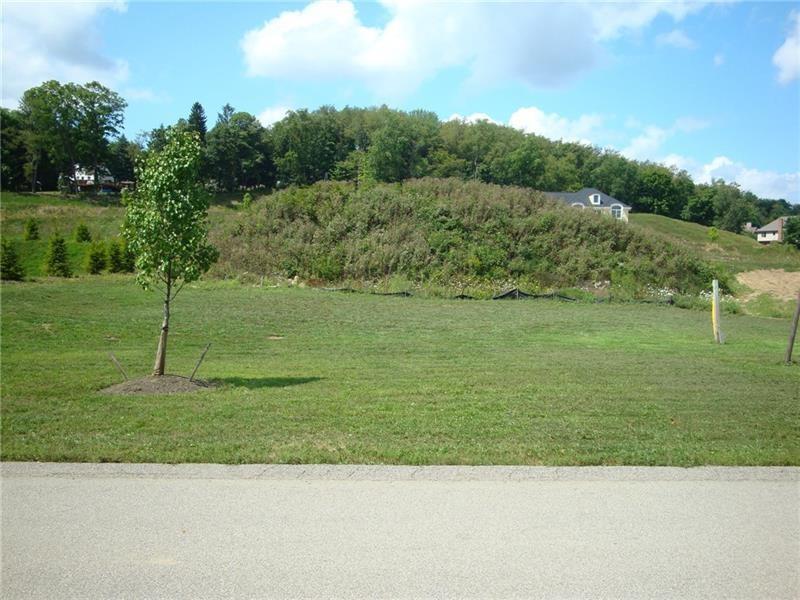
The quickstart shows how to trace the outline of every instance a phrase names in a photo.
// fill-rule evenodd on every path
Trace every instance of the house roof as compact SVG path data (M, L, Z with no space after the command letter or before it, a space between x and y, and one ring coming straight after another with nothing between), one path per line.
M785 221L789 217L779 217L766 225L756 230L756 233L764 233L777 232L781 230Z
M616 204L621 206L630 210L630 206L603 192L594 188L584 188L576 192L544 192L547 197L560 200L570 204L580 204L586 207L609 207ZM592 204L589 197L594 194L600 195L600 205Z

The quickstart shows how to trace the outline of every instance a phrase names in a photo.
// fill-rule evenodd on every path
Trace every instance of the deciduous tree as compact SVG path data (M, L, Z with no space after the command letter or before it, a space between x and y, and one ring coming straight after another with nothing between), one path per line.
M153 371L153 375L163 375L165 370L171 303L186 283L197 280L217 260L218 252L207 241L208 226L207 221L208 199L199 180L201 149L199 136L196 132L171 130L166 131L166 144L162 150L149 153L139 168L136 191L123 194L126 211L123 234L136 259L137 281L146 289L154 287L163 293L163 319Z

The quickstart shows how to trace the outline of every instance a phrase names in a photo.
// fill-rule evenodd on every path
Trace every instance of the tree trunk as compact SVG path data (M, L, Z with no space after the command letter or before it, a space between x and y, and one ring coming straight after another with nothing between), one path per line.
M31 172L32 170L31 185L31 192L34 193L37 191L36 186L38 171L39 156L37 155L31 161L32 165Z
M167 342L169 326L170 308L171 282L171 276L168 275L165 294L163 319L153 371L153 376L160 376L164 375L166 358Z

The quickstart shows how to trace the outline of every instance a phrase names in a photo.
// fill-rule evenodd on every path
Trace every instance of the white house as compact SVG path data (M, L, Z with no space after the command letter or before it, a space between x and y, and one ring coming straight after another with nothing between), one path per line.
M628 222L628 217L631 207L616 199L594 188L584 188L577 192L545 192L546 196L566 203L578 209L588 209L603 213L621 221Z
M788 217L779 217L766 225L756 230L757 242L761 243L783 242L783 230Z
M75 183L80 188L87 187L95 185L95 175L94 170L90 167L83 167L80 165L75 165ZM115 183L115 179L114 177L107 168L102 165L98 167L99 179L98 184L102 185L106 184L111 185Z

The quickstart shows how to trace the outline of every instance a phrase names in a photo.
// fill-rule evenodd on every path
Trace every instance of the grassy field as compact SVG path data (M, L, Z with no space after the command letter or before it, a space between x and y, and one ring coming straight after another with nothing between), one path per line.
M761 245L754 238L725 231L719 231L719 238L713 243L709 236L709 228L701 225L652 214L630 214L630 222L637 227L649 230L664 236L676 243L690 246L700 257L715 263L726 265L731 271L736 272L758 269L784 269L790 271L800 271L800 251L782 244Z
M227 282L205 282L185 288L174 307L167 371L187 375L207 341L213 344L199 375L217 382L217 388L196 394L127 397L99 395L98 390L120 380L107 354L113 351L132 375L146 375L152 362L160 319L159 298L136 287L130 277L102 277L2 285L2 460L97 461L466 464L800 465L800 366L781 365L788 321L727 315L723 324L729 343L714 346L706 313L661 306L572 304L553 301L455 301L348 294L293 288L264 289Z
M124 217L125 210L118 197L101 198L96 201L67 198L52 193L24 194L3 192L0 210L0 230L2 236L13 240L18 250L26 276L39 277L45 275L44 264L50 238L55 232L63 235L67 242L70 264L75 274L87 274L86 261L90 242L76 243L74 234L77 226L82 223L88 226L93 239L108 241L118 236ZM211 223L221 223L232 211L231 194L219 194L209 212ZM36 240L24 240L24 225L32 217L39 222L40 239Z

